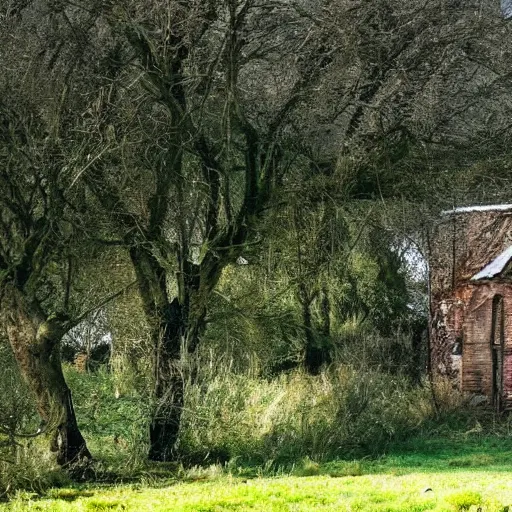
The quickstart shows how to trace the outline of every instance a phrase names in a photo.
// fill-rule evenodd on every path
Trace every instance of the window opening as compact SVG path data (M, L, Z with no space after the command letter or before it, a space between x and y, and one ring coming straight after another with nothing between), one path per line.
M503 344L504 328L504 309L503 298L501 295L497 295L493 298L492 311L492 335L491 342L494 346Z
M493 298L492 307L491 344L492 366L492 400L495 408L498 412L502 410L503 400L503 356L504 334L504 303L502 295L497 295Z

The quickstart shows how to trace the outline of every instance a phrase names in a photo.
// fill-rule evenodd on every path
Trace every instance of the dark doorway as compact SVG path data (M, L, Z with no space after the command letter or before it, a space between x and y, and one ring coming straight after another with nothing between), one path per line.
M493 298L492 309L492 322L491 341L492 363L492 394L493 404L497 412L502 411L503 399L503 359L504 337L504 303L502 295L497 295Z

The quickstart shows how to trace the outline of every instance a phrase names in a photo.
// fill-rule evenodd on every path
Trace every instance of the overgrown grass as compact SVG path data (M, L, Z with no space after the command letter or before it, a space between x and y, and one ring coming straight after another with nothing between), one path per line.
M437 428L439 413L434 408L431 389L427 386L414 388L405 376L387 374L374 370L359 371L349 366L339 366L314 377L298 371L269 380L250 378L244 375L232 375L215 376L203 384L188 385L180 449L190 460L198 462L202 459L224 461L235 458L251 464L262 464L271 461L277 464L290 463L306 457L319 461L331 458L352 458L362 456L374 456L386 452L390 444L425 430ZM436 391L443 409L440 413L452 422L460 423L466 417L461 411L462 400L443 384Z
M418 434L439 436L454 430L471 428L476 412L463 409L463 399L442 381L434 390L441 410L435 411L430 386L413 387L406 377L367 369L363 371L340 365L313 377L301 371L281 375L271 380L230 373L209 375L187 385L179 448L183 463L189 465L234 461L247 465L288 466L307 457L316 462L336 458L374 457L384 453L395 443ZM94 374L82 374L68 367L66 373L73 393L78 420L93 453L101 462L105 471L122 473L126 476L145 469L145 457L147 450L148 400L132 388L116 398L116 377L103 370Z
M281 375L271 380L218 371L187 384L180 443L181 461L175 464L155 466L147 463L148 399L134 386L125 386L118 395L119 377L104 370L91 374L78 373L73 367L66 367L66 376L72 390L78 421L96 461L87 476L103 482L121 482L175 478L180 463L185 467L197 466L197 472L202 479L202 467L220 467L234 474L263 475L300 470L303 476L322 474L323 462L335 459L353 461L343 468L347 475L364 474L360 460L372 460L392 451L412 437L419 439L445 437L454 431L467 432L475 429L475 411L464 411L462 398L441 382L434 391L442 411L435 411L430 387L413 387L405 376L391 374L368 368L363 371L347 365L339 365L313 377L299 371ZM40 493L49 487L67 485L66 477L54 464L47 452L44 438L21 444L15 449L15 461L0 463L0 495L13 496L17 490ZM480 418L487 431L508 433L511 429L505 420L493 425L492 418Z
M18 446L15 455L12 459L5 459L0 462L0 501L13 496L18 492L41 493L50 488L66 486L71 484L71 480L68 474L55 464L54 458L48 451L48 447L39 443L32 443Z

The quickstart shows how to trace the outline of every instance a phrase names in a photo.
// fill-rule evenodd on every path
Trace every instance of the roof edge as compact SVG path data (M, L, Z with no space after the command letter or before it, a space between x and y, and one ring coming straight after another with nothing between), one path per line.
M449 210L442 211L440 215L447 216L462 213L480 212L495 211L503 211L512 210L512 204L497 204L495 205L478 205L459 207Z
M470 281L478 281L484 279L491 279L501 275L506 268L512 259L512 246L510 246L503 251L476 274L471 277Z

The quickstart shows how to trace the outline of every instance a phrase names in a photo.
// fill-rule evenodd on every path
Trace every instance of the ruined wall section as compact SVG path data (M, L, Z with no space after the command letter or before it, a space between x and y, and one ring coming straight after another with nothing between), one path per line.
M512 211L476 211L446 215L434 228L430 237L430 253L429 257L431 272L431 292L434 297L449 297L458 286L468 281L477 273L504 250L512 244Z
M504 301L504 332L503 363L503 407L508 410L512 409L512 283L503 281L493 281L480 283L468 286L471 298L466 307L464 327L464 345L462 367L462 390L469 393L491 397L493 392L493 373L491 347L492 327L492 306L494 297L498 294L502 296Z
M512 211L490 211L457 212L446 215L433 230L430 236L430 253L429 257L430 271L431 317L430 322L431 366L434 374L448 376L457 387L461 388L461 372L462 358L460 348L466 342L463 330L464 320L473 290L470 279L512 243Z
M431 321L431 363L434 374L440 375L449 377L458 387L461 365L461 357L463 342L463 324L466 305L464 301L459 297L455 296L452 298L443 298L436 302L433 311Z

